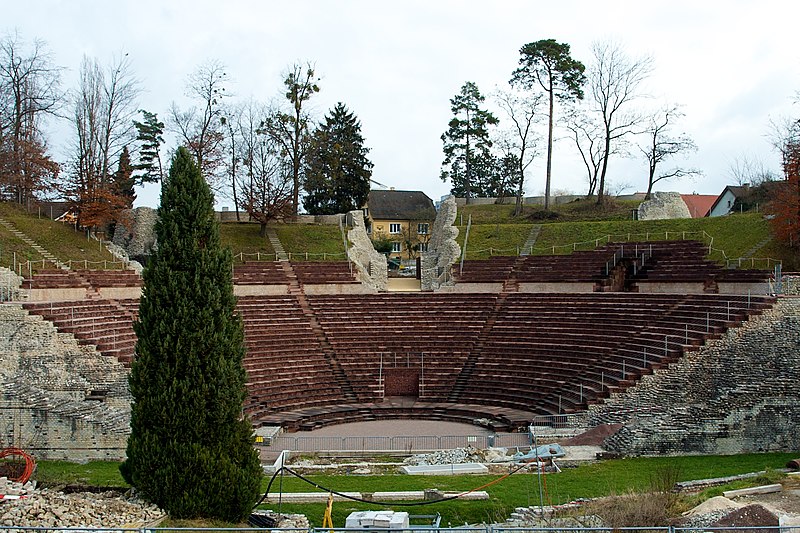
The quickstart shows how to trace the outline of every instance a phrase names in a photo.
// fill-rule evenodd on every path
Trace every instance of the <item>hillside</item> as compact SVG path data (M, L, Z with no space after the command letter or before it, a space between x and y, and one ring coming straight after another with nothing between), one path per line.
M609 240L657 240L681 238L694 238L711 245L714 251L711 257L721 262L726 258L770 258L783 260L783 271L800 271L800 260L787 249L771 240L768 222L759 213L747 213L715 218L644 221L630 220L630 212L638 202L620 202L607 209L599 210L589 202L571 202L554 208L559 217L553 220L536 220L543 213L528 206L523 217L513 217L513 206L498 205L468 206L462 208L456 221L459 229L458 243L463 246L467 220L472 216L466 259L484 258L494 255L516 255L522 251L533 227L539 227L540 232L530 253L538 255L568 253L575 249L588 249ZM73 261L95 268L114 268L113 257L94 240L88 240L84 232L76 231L71 226L52 221L35 213L29 214L15 204L0 202L0 217L10 222L63 262ZM296 260L342 260L346 257L341 232L335 225L276 224L272 226L286 251ZM236 261L274 258L275 251L267 238L259 237L259 224L243 223L222 223L221 238L223 245L231 248ZM0 265L10 267L21 262L33 261L33 270L42 259L41 254L0 225ZM773 263L764 261L743 261L742 266L773 267Z

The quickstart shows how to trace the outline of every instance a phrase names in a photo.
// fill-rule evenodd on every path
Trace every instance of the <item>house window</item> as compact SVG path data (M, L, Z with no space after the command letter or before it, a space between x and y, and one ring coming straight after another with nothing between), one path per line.
M400 242L393 242L392 245L392 251L393 253L397 253L402 252L402 243Z
M428 252L428 243L419 243L419 251L422 252Z
M420 235L427 235L429 231L429 223L418 223L417 233Z
M400 234L401 232L401 224L399 223L391 223L390 226L390 234Z

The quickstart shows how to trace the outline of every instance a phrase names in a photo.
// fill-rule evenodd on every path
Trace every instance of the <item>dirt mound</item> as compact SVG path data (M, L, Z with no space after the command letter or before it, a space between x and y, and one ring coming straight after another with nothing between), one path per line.
M561 446L601 446L605 439L618 432L623 424L603 424L595 427L585 432L560 442Z
M778 517L760 504L752 504L732 511L711 525L711 527L731 527L776 526L780 525ZM758 529L749 530L743 529L736 533L759 533Z

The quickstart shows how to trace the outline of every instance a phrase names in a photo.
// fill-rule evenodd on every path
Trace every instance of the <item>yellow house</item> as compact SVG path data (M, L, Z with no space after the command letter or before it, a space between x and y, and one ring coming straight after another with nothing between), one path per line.
M370 191L364 215L367 227L373 241L386 240L391 241L392 249L390 257L401 259L413 259L421 252L426 252L436 213L433 201L422 191L400 191L392 189Z

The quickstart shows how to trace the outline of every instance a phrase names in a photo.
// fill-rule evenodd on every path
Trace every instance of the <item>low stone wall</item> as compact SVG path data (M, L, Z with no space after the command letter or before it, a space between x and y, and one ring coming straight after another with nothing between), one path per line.
M261 296L284 295L289 294L289 285L281 284L249 285L239 285L237 284L233 286L234 295L238 297L245 296Z
M559 283L529 282L519 283L519 292L528 293L578 293L593 292L595 285L593 282L563 282Z
M800 449L800 389L796 386L800 380L800 297L782 297L774 307L695 352L691 352L672 365L642 378L639 383L622 394L614 395L602 405L590 407L589 419L590 425L619 422L625 424L619 433L607 439L605 446L611 450L626 454L735 453L770 451L790 451Z
M458 283L454 285L446 286L442 286L437 292L467 293L498 293L502 291L503 287L503 282L497 282L495 283Z
M0 305L0 442L17 443L40 459L94 460L123 458L129 429L130 403L126 369L115 359L102 356L92 347L78 345L73 336L58 333L53 325L37 316L30 316L17 304ZM86 399L99 396L92 391L102 391L103 400Z
M368 294L375 293L376 290L361 283L332 283L330 284L304 284L303 289L304 293L308 295L321 295L354 294Z
M26 289L25 291L28 295L27 300L35 302L48 301L74 301L86 299L89 293L86 288L51 288L49 289Z
M654 282L638 281L636 284L639 293L656 294L702 294L704 291L704 282Z
M769 282L755 283L727 282L717 282L719 294L726 294L745 295L749 294L754 295L762 295L771 294L772 290Z

